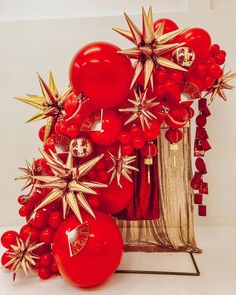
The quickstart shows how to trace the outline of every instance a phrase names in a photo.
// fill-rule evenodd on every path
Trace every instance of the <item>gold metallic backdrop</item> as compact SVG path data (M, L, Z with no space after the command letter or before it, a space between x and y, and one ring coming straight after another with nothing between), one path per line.
M160 136L158 139L158 155L157 160L159 187L159 211L160 217L155 220L121 220L119 216L118 224L123 237L126 251L144 251L148 252L157 251L183 251L202 252L196 245L194 230L193 197L193 192L190 186L190 181L192 176L191 157L191 145L190 128L186 127L182 128L183 136L183 140L178 143L178 149L174 150L170 144L165 138L166 128L162 128ZM151 182L155 181L152 176Z

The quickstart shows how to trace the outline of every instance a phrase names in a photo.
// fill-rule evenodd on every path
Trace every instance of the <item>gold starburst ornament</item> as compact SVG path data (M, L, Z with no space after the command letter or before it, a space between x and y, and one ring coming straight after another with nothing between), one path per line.
M118 186L122 188L121 181L121 176L124 176L128 181L132 182L131 174L133 170L134 171L138 172L140 170L139 169L131 165L136 159L136 156L123 156L121 151L121 147L119 147L118 154L117 156L116 156L109 152L111 160L112 160L112 166L108 171L108 173L111 173L110 182L110 183L116 178Z
M186 43L167 43L187 30L185 29L178 29L168 33L164 33L164 21L154 31L154 25L152 13L152 9L150 6L148 13L145 12L144 8L142 8L142 33L125 12L124 15L130 30L126 30L117 28L112 28L117 32L126 38L133 43L134 43L135 47L128 49L119 51L119 53L123 54L129 57L137 60L134 65L135 70L130 89L132 88L140 74L143 72L144 74L144 88L146 88L150 80L152 87L153 85L153 74L156 68L160 67L176 69L176 70L187 71L186 69L180 66L174 62L164 57L165 54L179 47L184 45Z
M49 84L48 86L38 74L38 77L42 93L42 95L26 94L26 97L14 97L20 101L32 106L40 111L35 115L26 122L30 122L37 121L43 119L47 119L44 138L44 141L49 137L58 119L63 111L63 103L65 99L71 91L71 89L66 90L63 94L59 95L53 76L52 72L50 72L49 77Z
M210 99L212 103L218 95L220 97L225 101L228 100L224 91L225 90L233 90L235 86L229 84L229 81L236 79L236 73L233 73L230 71L221 76L220 78L216 80L214 84L207 92L205 96L210 95Z
M40 257L32 252L35 250L44 244L45 243L31 243L30 240L30 235L25 242L20 238L18 236L16 239L16 245L10 245L11 249L6 252L12 258L3 266L6 267L11 267L11 271L13 272L13 281L15 280L17 271L21 268L24 271L25 275L28 275L28 271L32 271L32 266L36 266L35 260L40 258Z
M83 223L80 211L80 206L86 210L90 214L95 218L95 216L84 194L97 194L93 188L100 188L107 187L107 185L102 183L86 180L85 177L90 170L98 163L103 156L103 154L85 162L78 166L74 167L73 162L73 157L71 152L68 153L67 160L65 164L60 160L56 153L51 151L51 155L48 155L46 152L42 151L41 152L51 169L55 176L35 176L34 178L40 182L37 186L41 188L51 188L52 190L49 194L34 210L31 219L37 210L45 206L58 199L62 199L63 209L63 215L65 219L69 208L72 210L81 223Z
M21 189L21 191L22 191L31 186L31 188L29 192L24 198L24 203L26 203L29 201L36 190L36 185L37 181L34 178L34 176L38 175L42 168L36 168L35 165L35 161L34 159L31 165L27 160L26 163L26 167L20 167L18 168L26 174L23 175L15 178L15 180L25 180L25 183Z
M143 93L139 87L138 90L133 90L135 99L128 99L128 100L132 105L132 107L121 109L119 109L120 112L129 113L131 113L130 117L127 120L124 124L126 125L134 121L136 121L136 119L139 119L142 129L144 130L146 125L150 130L150 123L149 125L150 120L154 119L158 119L157 118L151 111L151 109L159 104L159 102L155 101L156 97L148 99L147 98L147 88Z

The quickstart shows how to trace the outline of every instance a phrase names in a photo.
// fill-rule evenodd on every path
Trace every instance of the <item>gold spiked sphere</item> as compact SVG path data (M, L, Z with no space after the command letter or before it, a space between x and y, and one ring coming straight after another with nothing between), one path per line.
M135 70L130 89L132 88L140 74L143 72L144 74L144 88L146 89L148 82L150 81L153 87L153 74L156 68L159 67L170 68L183 71L187 71L186 69L180 66L167 58L163 57L163 55L179 47L184 45L184 43L167 43L187 30L185 29L178 29L168 33L164 33L164 20L156 30L154 30L154 25L152 13L152 9L150 6L148 13L148 15L142 7L142 33L126 13L124 15L130 30L125 30L117 28L112 28L117 32L126 38L133 43L136 47L128 49L119 51L119 53L126 55L129 57L137 60L134 65Z
M130 175L131 175L132 171L136 171L136 172L140 171L135 167L131 165L136 159L136 156L123 156L121 151L121 147L119 147L118 154L119 155L115 156L111 153L109 152L111 160L112 160L112 166L108 171L108 173L111 173L110 182L110 183L116 178L118 186L122 188L121 181L121 176L124 176L128 181L132 182L132 179Z
M49 77L49 84L48 86L38 74L38 77L42 93L42 95L26 94L27 97L14 97L17 99L27 104L32 106L40 111L26 122L32 122L37 121L43 119L47 119L46 127L45 130L44 141L49 137L54 127L57 120L62 113L62 109L63 103L65 99L71 91L70 87L67 91L66 90L63 94L59 95L53 76L52 72L50 72Z
M31 186L31 188L28 194L24 196L24 203L26 203L29 201L36 190L36 182L37 182L34 178L34 176L38 175L42 168L36 168L35 165L35 161L34 159L31 165L27 160L26 163L26 167L20 167L18 168L26 174L23 175L15 178L15 180L25 180L25 183L21 189L21 191L22 191Z
M4 266L5 267L11 267L11 271L13 272L13 281L15 280L17 271L21 268L24 271L25 275L28 275L28 271L32 271L32 266L36 266L35 260L40 258L40 257L32 252L35 250L44 244L45 243L31 243L30 240L30 235L25 242L20 238L18 236L16 239L16 245L11 245L9 250L7 252L11 258Z
M58 199L62 199L63 209L63 215L65 219L69 208L72 210L81 223L83 222L80 211L79 206L83 208L90 214L95 218L95 216L91 208L84 195L85 194L97 194L93 188L102 188L108 186L105 184L87 180L84 178L87 174L99 161L103 156L103 154L96 157L78 166L74 167L73 162L73 157L71 152L68 153L67 160L65 164L60 160L56 153L51 152L50 156L46 152L42 151L41 152L51 169L55 176L37 176L33 177L40 182L37 186L41 188L51 188L52 190L48 195L34 210L32 216L36 213L37 210Z
M212 103L215 99L217 95L218 96L221 97L225 102L227 99L226 95L224 91L225 90L233 90L235 86L229 84L229 80L230 81L236 78L236 73L233 73L230 71L221 76L220 78L216 80L214 84L207 92L205 96L210 95L210 99Z
M129 113L131 113L130 117L129 117L125 123L125 125L129 124L137 119L140 121L143 131L146 125L150 130L150 123L149 125L150 120L154 119L158 119L157 118L151 111L151 109L159 104L159 102L155 101L156 97L151 98L147 100L147 88L145 91L141 91L140 87L138 89L133 91L134 93L135 99L128 99L128 100L132 105L132 107L127 108L119 109L120 112Z

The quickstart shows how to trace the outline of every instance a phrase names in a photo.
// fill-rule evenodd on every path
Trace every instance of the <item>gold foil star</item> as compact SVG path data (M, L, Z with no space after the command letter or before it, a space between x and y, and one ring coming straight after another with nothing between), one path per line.
M86 180L84 178L87 174L98 162L103 156L103 154L96 157L78 166L74 167L73 162L73 157L70 151L68 154L67 160L65 164L61 161L57 155L51 151L51 156L50 156L42 150L41 152L54 174L54 176L36 176L33 178L43 183L36 186L43 188L52 188L52 190L49 194L34 210L33 214L39 209L58 199L61 199L63 204L63 214L65 219L69 206L81 223L83 222L80 212L79 205L83 208L90 214L95 217L93 212L84 195L85 193L92 194L97 194L93 188L98 188L107 187L107 185L100 183Z
M11 249L7 252L11 257L11 258L4 266L4 267L11 266L11 270L13 271L13 281L15 280L17 271L18 271L20 267L22 268L26 276L27 274L28 276L28 271L32 271L32 266L35 266L35 260L40 258L40 257L32 252L35 250L44 244L45 243L30 243L30 235L27 240L25 242L20 238L16 237L16 245L10 245Z
M128 100L133 106L128 108L120 109L118 110L121 112L130 113L128 112L132 113L128 119L125 123L125 125L129 124L129 123L134 121L139 118L143 131L145 127L145 124L149 129L150 127L149 120L156 119L158 118L149 110L152 108L158 105L159 103L154 101L156 98L147 99L147 88L143 93L139 87L138 91L134 90L134 94L135 98L134 100L128 99Z
M36 190L36 182L38 181L35 181L34 176L35 176L39 173L42 168L38 168L38 170L35 166L35 161L34 159L31 165L27 160L26 163L26 168L20 167L18 168L21 170L26 174L23 175L15 178L15 180L27 180L21 189L21 191L22 191L30 186L32 186L28 194L24 196L24 203L26 203L29 201Z
M41 96L30 94L25 94L28 96L24 98L20 97L14 97L17 99L27 104L32 106L40 111L35 115L26 122L31 122L36 121L47 118L47 121L45 130L44 141L49 137L53 129L57 120L62 112L63 103L65 99L71 91L70 88L61 95L59 95L57 88L55 84L52 72L50 72L49 77L49 84L48 86L38 74L38 76L42 94Z
M216 80L214 85L208 90L205 96L209 95L210 94L211 96L210 99L212 103L215 99L217 95L226 101L227 99L224 90L233 90L235 86L229 84L228 82L236 78L236 73L233 73L230 71L225 74L223 74L220 78Z
M110 184L116 176L118 187L119 185L122 189L121 180L120 182L122 174L128 181L132 182L132 178L130 176L131 172L134 171L138 172L139 171L138 168L135 167L131 165L130 164L134 162L136 158L136 156L123 156L121 152L121 147L119 147L118 154L119 155L115 156L111 153L109 151L110 157L113 163L112 167L108 170L108 173L111 173Z
M152 8L150 7L147 15L143 7L142 10L142 33L139 29L128 16L125 12L124 15L130 30L130 31L125 30L117 28L112 28L117 32L126 38L130 41L135 44L134 48L119 51L119 53L126 55L131 58L137 59L137 60L134 66L135 70L132 82L130 88L132 88L137 79L142 72L144 73L144 88L146 89L147 85L150 79L151 85L153 85L153 73L157 67L165 67L184 71L188 71L186 69L178 65L172 61L163 57L164 54L175 49L180 46L184 45L184 43L167 43L177 36L183 33L186 29L180 29L164 34L164 22L162 22L158 28L154 32L154 26L152 12Z

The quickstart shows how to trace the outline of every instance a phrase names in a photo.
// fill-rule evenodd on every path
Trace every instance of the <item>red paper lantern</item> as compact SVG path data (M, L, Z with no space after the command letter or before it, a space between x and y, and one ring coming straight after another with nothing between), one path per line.
M178 143L183 137L183 135L181 131L177 129L171 129L173 128L169 129L168 129L165 134L166 139L172 144Z
M157 146L153 143L146 143L142 149L141 148L141 153L144 158L152 157L150 158L152 158L156 156L158 151L157 148Z

